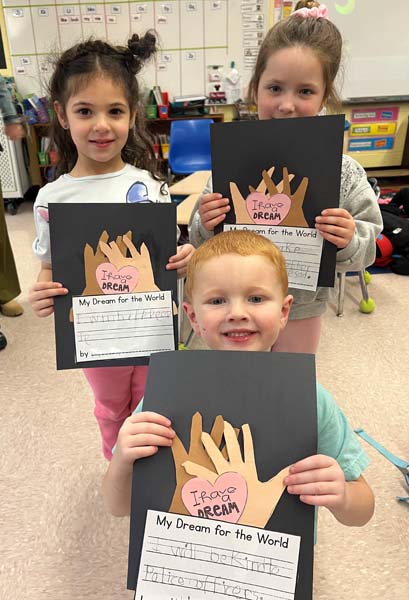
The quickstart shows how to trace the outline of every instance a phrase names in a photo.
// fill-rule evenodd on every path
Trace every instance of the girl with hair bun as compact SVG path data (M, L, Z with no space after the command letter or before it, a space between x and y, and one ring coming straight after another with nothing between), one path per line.
M142 37L134 34L125 47L112 45L100 40L89 40L75 45L66 51L56 60L55 67L49 86L49 93L55 113L51 125L51 143L58 151L57 179L40 189L34 207L34 213L37 235L33 246L35 254L41 261L41 269L37 280L30 292L30 301L36 314L42 318L54 313L54 297L68 293L61 283L53 281L48 216L48 202L95 203L106 199L110 202L170 202L170 196L165 182L157 170L155 156L144 123L144 111L140 109L140 95L137 75L146 61L156 52L156 37L151 31ZM143 395L147 374L147 366L87 368L83 370L95 395L95 414L101 431L104 455L110 461L119 429L124 421L134 410ZM179 276L183 276L194 248L189 244L178 247L176 254L169 259L167 269L177 269Z

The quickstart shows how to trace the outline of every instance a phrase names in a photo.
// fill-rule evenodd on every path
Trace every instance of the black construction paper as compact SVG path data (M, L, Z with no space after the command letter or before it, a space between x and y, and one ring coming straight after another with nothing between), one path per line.
M317 454L317 425L315 364L313 355L251 352L209 351L195 351L159 353L152 356L144 400L143 410L151 410L166 415L185 446L189 448L191 417L197 410L203 415L203 431L209 432L216 416L221 415L236 428L248 422L252 433L259 480L266 481L283 468L302 458ZM135 462L133 474L128 579L128 589L135 589L136 585L147 509L168 511L175 486L175 475L171 449L161 447L156 455ZM295 600L311 600L312 594L313 545L314 541L314 508L306 505L285 491L265 529L301 536L298 580Z
M115 241L116 237L132 231L132 241L138 251L144 242L149 251L156 284L162 290L171 290L174 301L177 303L177 278L176 271L167 271L165 267L170 256L176 254L176 206L170 203L152 204L120 204L104 203L82 204L77 203L57 204L49 203L53 280L61 283L68 288L69 294L55 298L55 324L57 369L63 369L135 365L149 364L149 357L139 357L81 362L75 362L75 351L74 328L68 317L72 302L72 296L81 295L85 286L84 257L84 248L87 242L95 251L102 232L106 230L109 235L109 241ZM177 348L177 315L173 319L175 343Z

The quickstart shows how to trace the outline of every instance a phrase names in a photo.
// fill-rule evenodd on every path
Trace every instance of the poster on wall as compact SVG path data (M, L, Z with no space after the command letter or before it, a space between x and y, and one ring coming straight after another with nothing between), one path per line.
M176 435L171 448L161 448L154 456L135 462L133 473L128 578L128 589L136 589L136 600L168 598L207 600L228 596L238 598L263 597L272 589L288 600L312 600L312 586L314 509L286 492L284 480L290 465L299 459L317 453L315 357L308 355L250 352L195 351L163 353L152 355L142 410L154 411L169 417Z
M101 366L117 366L147 364L151 353L174 350L177 346L177 288L176 271L166 271L168 260L176 251L176 210L174 204L55 204L49 203L51 246L53 261L53 279L68 288L69 294L55 298L55 322L57 369L65 369Z
M392 150L395 145L399 107L367 107L354 108L351 112L351 123L348 132L349 137L348 144L348 152L379 151Z
M315 218L325 209L339 206L339 202L344 126L344 115L283 119L215 124L211 126L213 190L230 199L230 209L225 220L218 230L248 229L266 236L280 248L286 259L290 287L308 290L316 290L317 286L333 287L335 275L336 248L332 243L326 242L315 228Z

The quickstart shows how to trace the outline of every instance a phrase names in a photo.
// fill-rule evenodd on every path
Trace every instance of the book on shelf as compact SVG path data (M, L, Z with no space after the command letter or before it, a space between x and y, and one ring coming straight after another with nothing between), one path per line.
M160 86L153 86L153 92L156 103L159 107L159 105L163 105L163 101L162 92Z
M178 103L185 103L203 101L203 103L206 99L206 96L202 95L182 95L180 96L174 96L173 101L173 102Z

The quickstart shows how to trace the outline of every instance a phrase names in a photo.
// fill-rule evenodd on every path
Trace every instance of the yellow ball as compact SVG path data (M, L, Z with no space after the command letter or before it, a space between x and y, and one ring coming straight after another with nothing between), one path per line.
M375 310L376 306L375 302L372 298L368 298L368 300L366 301L362 299L360 302L359 307L360 312L367 314L371 313Z

